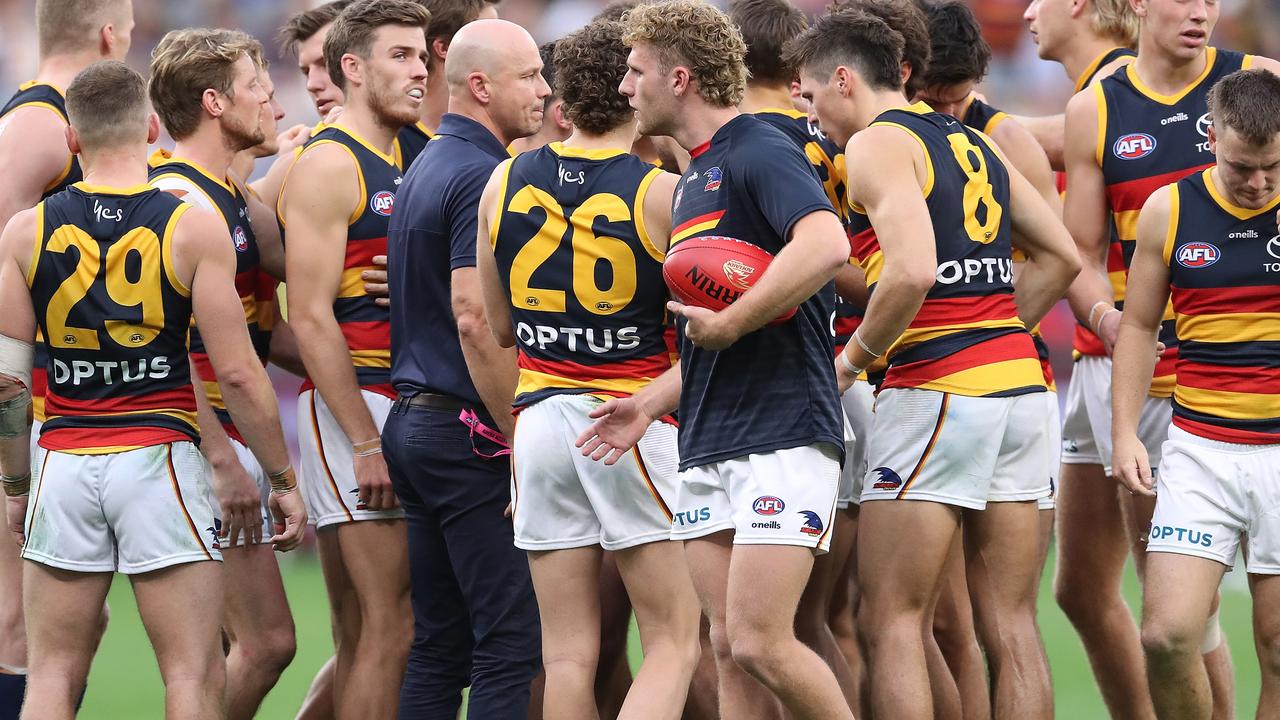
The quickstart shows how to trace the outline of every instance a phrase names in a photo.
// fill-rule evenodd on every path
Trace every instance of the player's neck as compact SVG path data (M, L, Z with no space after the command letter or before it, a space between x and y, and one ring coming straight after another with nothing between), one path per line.
M906 97L902 90L869 90L856 104L858 116L856 120L856 127L861 128L867 127L881 114L890 110L908 107L912 104Z
M82 167L85 184L98 187L127 188L146 184L148 180L148 167L146 161L146 144L135 147L123 147L89 153L82 153L78 156Z
M428 75L427 84L427 90L420 109L420 120L429 128L437 128L444 113L448 111L449 101L449 90L445 78L443 66L441 65L438 72L433 72Z
M231 165L235 157L235 151L228 148L223 141L221 130L216 123L204 123L196 133L176 143L172 155L174 159L186 161L202 170L217 180L225 182Z
M104 59L94 54L59 54L43 58L38 65L36 80L54 86L64 93L79 72L98 60Z
M682 113L683 124L670 134L685 151L691 151L709 142L718 130L741 114L739 107L719 107L703 103L699 108L689 108Z
M783 85L779 86L757 85L748 84L742 101L738 107L744 113L753 113L768 109L791 109L793 105L789 87Z
M347 106L334 125L347 129L382 153L389 156L394 154L396 133L402 128L391 127L380 121L372 109L367 103L356 101Z
M1186 60L1172 56L1162 51L1152 43L1147 43L1150 48L1147 52L1139 52L1132 65L1142 83L1155 92L1164 95L1174 95L1181 91L1198 78L1204 72L1208 59L1207 47L1190 60Z
M1098 69L1092 65L1096 60L1100 60L1101 56L1113 48L1117 47L1117 43L1108 39L1095 36L1085 31L1062 54L1058 60L1073 83L1078 83L1082 77L1090 71Z
M485 127L499 142L504 148L509 146L519 137L504 131L497 125L489 114L486 107L474 101L468 89L463 88L458 95L450 94L447 112L467 118Z
M587 150L619 150L629 153L637 137L636 125L633 121L607 132L599 134L589 133L576 129L563 142L563 147Z
M1218 196L1240 209L1251 210L1245 201L1235 196L1227 186L1221 180L1218 166L1216 165L1210 169L1209 181ZM1263 202L1258 204L1258 209L1254 209L1257 214L1261 214L1265 208L1275 201L1277 194L1280 194L1280 188Z

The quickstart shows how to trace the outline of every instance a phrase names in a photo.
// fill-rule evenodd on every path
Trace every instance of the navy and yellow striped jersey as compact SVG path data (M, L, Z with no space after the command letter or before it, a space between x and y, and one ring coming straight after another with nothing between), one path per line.
M1074 92L1078 93L1091 85L1096 76L1103 68L1122 57L1136 58L1137 54L1135 50L1126 47L1118 46L1101 53L1088 65L1083 73L1076 80Z
M399 166L406 171L412 163L425 148L434 135L420 120L419 122L403 127L397 134L397 142L400 160Z
M844 216L846 175L843 149L828 139L824 133L810 123L806 114L792 108L777 108L755 111L755 116L778 129L797 144L815 169L829 200L839 215Z
M390 382L390 310L379 305L365 290L361 273L375 268L372 257L386 254L388 226L403 173L395 158L385 155L344 127L332 125L325 127L303 146L302 153L325 144L339 145L350 155L356 167L360 188L360 203L349 218L347 244L339 290L333 306L334 314L348 346L359 384L364 389L394 398L396 393ZM309 379L301 386L304 391L315 387Z
M655 247L645 228L643 210L645 197L653 180L663 171L623 151L586 150L553 144L520 155L508 164L501 185L501 206L490 224L490 235L500 276L511 302L511 318L518 345L519 380L514 405L523 408L556 393L588 393L619 396L632 394L673 365L665 338L667 293L662 274L663 252Z
M1251 55L1207 48L1204 73L1176 95L1162 95L1145 86L1131 64L1093 85L1098 107L1098 134L1094 157L1104 177L1107 206L1112 218L1111 243L1107 264L1117 308L1122 309L1128 270L1136 240L1137 219L1142 206L1154 190L1210 166L1214 161L1208 147L1208 93L1215 82L1228 74L1252 64ZM1178 344L1171 308L1167 311L1159 340L1167 347L1156 368L1150 395L1169 398L1174 386L1174 367ZM1083 327L1076 329L1076 349L1083 355L1105 355L1101 342Z
M265 327L259 322L264 313L257 305L264 286L273 286L261 268L259 247L250 221L248 204L236 186L225 179L215 178L202 168L189 161L170 157L153 156L150 174L150 184L196 206L207 210L220 217L225 223L236 254L235 286L241 301L250 337L259 358L265 367L269 356L271 326L274 320L274 309ZM243 443L244 439L232 422L198 328L193 325L190 334L190 356L211 406L228 435Z
M1000 124L1010 118L1008 114L990 105L971 94L960 119L964 125L985 135L990 136ZM1056 385L1051 363L1049 349L1040 333L1040 326L1037 325L1030 330L1037 352L1046 384L1049 390L1056 391ZM1012 251L1012 258L1015 263L1025 262L1025 255L1015 247Z
M1032 339L1018 316L1013 294L1008 172L988 138L950 117L934 112L922 102L908 108L890 110L879 115L872 125L899 127L922 144L930 168L924 196L932 221L937 251L936 281L916 316L888 353L889 367L882 387L920 388L971 396L1009 396L1045 390L1044 377ZM873 293L883 268L883 255L870 220L861 207L851 204L850 226L854 237L854 253L863 267Z
M1280 240L1275 219L1280 195L1260 209L1250 210L1233 205L1214 186L1210 169L1180 180L1172 187L1170 220L1163 253L1169 268L1169 283L1180 344L1173 395L1173 423L1186 431L1208 438L1231 443L1280 444L1280 260Z
M683 388L679 410L681 426L679 440L682 469L747 455L825 442L843 451L843 422L835 382L830 320L834 309L834 285L830 283L803 303L792 319L751 332L724 350L714 351L695 346L684 334L685 320L677 319ZM789 242L794 223L814 212L834 211L811 163L789 138L754 115L739 115L717 130L709 142L691 151L691 160L673 198L672 246L696 236L727 236L754 244L775 255Z
M0 119L18 109L28 107L43 107L55 113L64 123L68 122L64 96L61 90L50 84L32 81L21 85L17 91L0 110ZM33 366L31 394L33 399L33 416L36 421L43 422L45 418L44 399L47 382L46 367L48 363L47 344L39 333L36 339ZM66 165L60 173L42 192L43 200L82 180L83 176L77 158L68 151Z
M176 276L171 257L173 228L189 206L168 194L145 185L120 189L77 184L37 205L39 240L27 277L39 326L49 343L48 388L45 405L47 417L38 442L47 449L77 454L101 454L183 440L198 441L195 400L189 371L187 335L191 319L190 291Z

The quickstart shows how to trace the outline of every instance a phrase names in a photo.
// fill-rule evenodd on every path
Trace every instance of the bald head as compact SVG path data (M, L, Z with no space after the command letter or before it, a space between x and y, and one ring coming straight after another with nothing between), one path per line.
M541 65L538 46L529 33L518 24L498 19L482 19L464 25L454 36L445 61L445 74L451 89L467 88L469 76L478 72L490 77L494 77L505 72L518 72L531 63Z

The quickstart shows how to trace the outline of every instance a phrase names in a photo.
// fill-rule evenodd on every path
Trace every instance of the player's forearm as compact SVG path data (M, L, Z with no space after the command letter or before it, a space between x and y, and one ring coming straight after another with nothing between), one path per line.
M1032 134L1043 149L1053 170L1060 171L1064 170L1065 119L1063 114L1044 117L1013 116L1016 121L1022 125Z
M1112 438L1128 437L1136 433L1141 410L1147 396L1157 360L1154 350L1159 327L1144 327L1136 319L1127 315L1121 319L1118 339L1113 351L1112 378Z
M12 476L23 475L31 470L30 442L33 413L32 402L28 396L21 407L7 407L5 417L13 416L19 418L25 417L25 426L14 437L0 439L0 473ZM23 395L25 387L22 381L0 374L0 402L12 402L17 405L17 398Z
M865 308L869 300L869 293L864 272L859 266L847 263L834 277L837 294L846 301L859 306Z
M649 418L656 419L674 412L678 408L680 394L682 387L681 366L678 360L673 366L653 380L633 396L636 403Z
M200 433L200 452L213 468L228 467L230 463L238 461L231 446L230 441L205 392L202 381L192 366L192 380L197 409L197 422Z
M796 237L779 252L758 282L723 312L745 334L758 329L807 300L827 284L848 261L848 243L834 234L829 237L816 234L801 237L798 232Z
M269 352L269 362L301 378L307 374L297 339L290 325L282 319L277 308L277 314L271 337Z
M864 319L857 332L857 339L847 344L844 353L859 367L867 367L875 357L858 343L858 339L877 355L884 355L908 327L922 306L929 288L923 281L923 276L916 278L895 272L891 274L892 268L886 267L869 302Z
M287 174L296 158L295 153L282 153L274 162L266 174L261 179L248 183L266 206L274 212L280 194Z
M1080 262L1075 258L1043 253L1027 260L1015 284L1015 299L1020 317L1028 328L1034 327L1064 295L1081 270Z
M281 426L277 398L267 375L256 359L245 362L230 373L224 373L219 375L219 387L232 419L263 468L269 472L277 472L289 466L290 461Z
M514 398L518 379L516 356L514 349L500 347L494 339L483 314L473 313L458 318L458 329L461 348L473 383L487 411L499 425L499 429L510 439L514 435L514 420L511 414L511 404Z
M351 361L349 348L330 309L295 308L291 305L290 319L298 339L298 345L306 372L350 442L356 444L380 437L380 433L362 398L358 380Z

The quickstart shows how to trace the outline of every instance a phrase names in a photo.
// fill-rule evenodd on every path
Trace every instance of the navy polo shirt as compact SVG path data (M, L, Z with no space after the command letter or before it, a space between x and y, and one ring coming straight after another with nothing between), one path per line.
M467 117L451 113L444 115L436 134L407 173L397 193L395 210L390 223L387 249L391 307L391 382L400 393L430 392L451 395L478 404L482 402L473 383L462 352L451 304L451 272L457 268L474 267L479 203L483 190L495 167L510 156L504 146L487 128Z

